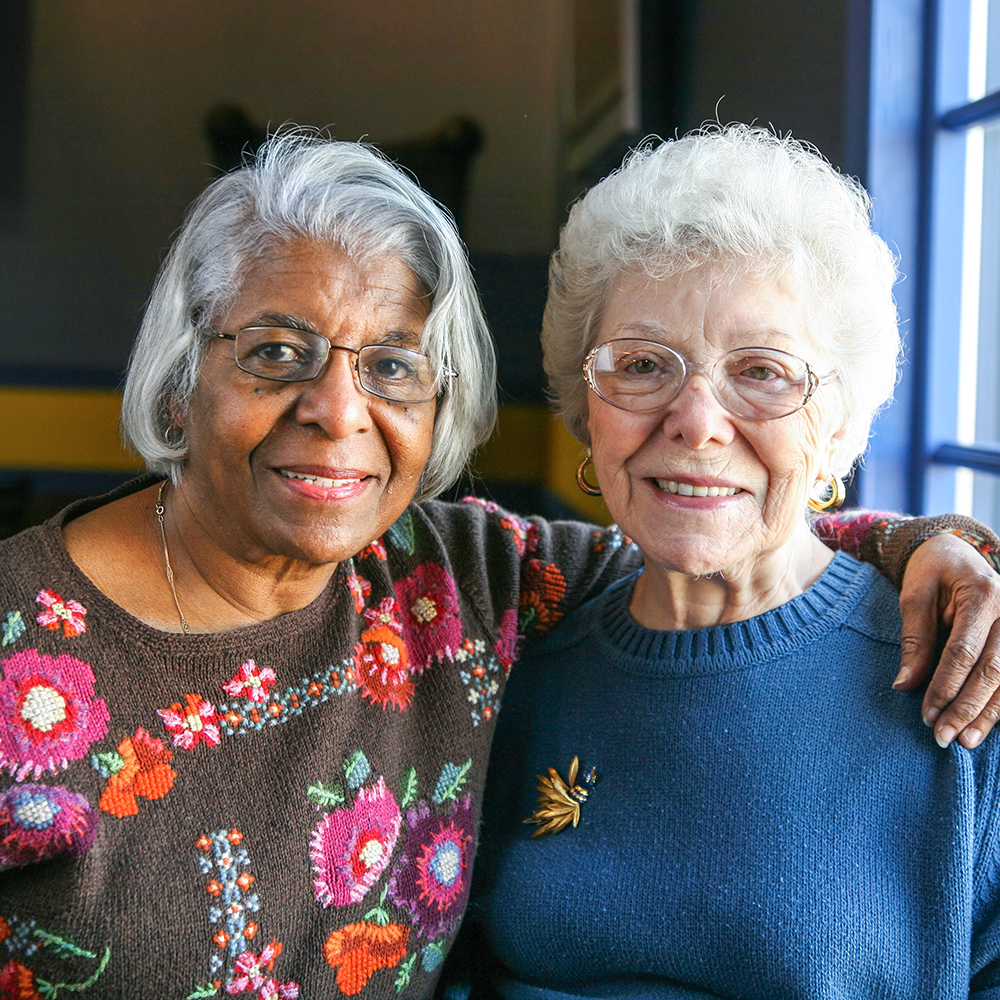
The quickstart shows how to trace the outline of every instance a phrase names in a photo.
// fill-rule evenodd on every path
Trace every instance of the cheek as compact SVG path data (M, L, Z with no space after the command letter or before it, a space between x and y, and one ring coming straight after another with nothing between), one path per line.
M434 414L423 412L417 407L405 407L385 414L382 423L382 432L391 458L394 474L415 482L421 476L431 453L434 428Z
M807 413L796 428L784 428L767 443L765 462L772 478L772 487L791 500L790 493L797 504L800 495L804 510L806 497L819 475L823 474L829 449L830 436L821 425L822 421Z

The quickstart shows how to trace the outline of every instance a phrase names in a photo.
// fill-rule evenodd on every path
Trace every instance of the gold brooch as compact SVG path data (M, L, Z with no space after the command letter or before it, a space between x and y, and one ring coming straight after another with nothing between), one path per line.
M597 781L596 769L592 768L582 775L582 785L575 784L579 769L579 759L574 755L565 782L554 768L549 768L549 776L536 775L539 807L529 818L524 820L524 824L535 824L540 827L532 835L533 839L561 831L571 824L575 828L580 821L581 804L589 798L590 790Z

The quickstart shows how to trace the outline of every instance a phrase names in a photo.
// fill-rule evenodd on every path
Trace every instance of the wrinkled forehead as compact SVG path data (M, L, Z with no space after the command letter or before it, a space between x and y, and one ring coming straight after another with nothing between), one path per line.
M777 262L766 265L713 261L686 268L650 267L621 274L612 283L592 339L592 346L614 339L633 338L662 343L697 360L706 360L731 350L749 346L771 347L817 361L823 355L814 290L795 269Z

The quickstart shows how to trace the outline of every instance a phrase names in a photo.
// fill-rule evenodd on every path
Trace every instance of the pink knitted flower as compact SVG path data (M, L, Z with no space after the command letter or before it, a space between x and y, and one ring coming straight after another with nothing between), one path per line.
M45 771L55 773L70 761L84 757L90 745L105 735L109 716L105 702L94 697L94 675L90 665L67 655L51 657L32 649L17 653L0 663L4 679L0 683L0 768L6 768L19 781L29 774L36 778Z
M361 901L388 866L401 827L401 812L392 794L380 776L375 785L360 790L352 808L336 810L325 817L313 833L310 852L315 874L314 885L317 898L323 906L344 906Z
M59 594L47 589L42 589L36 597L36 601L43 609L36 615L36 622L47 629L55 631L61 627L66 638L77 637L88 630L84 620L87 612L83 605L74 600L65 599Z
M453 579L447 571L435 563L428 562L421 565L409 576L396 582L395 589L407 646L411 672L419 674L434 660L452 660L462 641L462 634L457 595Z
M276 674L270 667L260 668L253 659L249 659L241 666L233 679L222 684L222 689L232 697L242 697L252 702L259 703L266 701L269 693L276 680Z

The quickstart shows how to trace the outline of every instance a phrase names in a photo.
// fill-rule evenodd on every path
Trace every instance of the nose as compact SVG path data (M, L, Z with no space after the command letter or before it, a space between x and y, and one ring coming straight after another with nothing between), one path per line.
M718 399L709 374L703 371L690 372L678 392L666 407L662 419L662 427L668 438L680 440L690 448L698 450L714 444L725 445L731 443L736 433L731 416Z
M372 418L370 410L371 395L361 388L356 371L356 354L336 350L331 353L325 368L314 380L299 383L301 390L295 406L295 417L300 424L319 426L330 439L342 438L372 429Z

